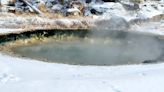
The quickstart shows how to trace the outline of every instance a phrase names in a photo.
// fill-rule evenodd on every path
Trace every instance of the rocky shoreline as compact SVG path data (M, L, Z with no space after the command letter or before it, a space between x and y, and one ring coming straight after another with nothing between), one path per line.
M49 18L41 17L33 15L29 16L20 16L12 14L5 13L7 14L1 14L4 15L0 17L0 29L5 29L8 31L8 32L0 31L0 34L5 34L9 32L10 33L10 32L17 33L27 31L41 30L42 28L42 30L57 29L88 29L92 24L92 20L88 20L83 18L84 19L78 19L62 18ZM8 30L6 29L10 29L11 30ZM14 29L16 30L13 30Z
M64 29L92 29L92 28L97 26L97 22L104 23L102 22L107 21L116 16L119 17L119 20L125 20L125 23L119 23L121 24L125 24L127 23L135 29L134 26L137 26L142 28L146 27L141 24L155 22L159 23L160 30L157 29L156 31L160 31L163 30L164 12L164 5L163 1L148 1L140 3L128 2L123 1L115 2L89 2L91 3L82 2L75 0L77 2L67 2L68 4L69 5L65 4L61 6L64 7L66 6L64 5L71 6L63 10L65 10L66 11L70 9L80 7L81 4L86 5L85 7L85 11L83 11L83 15L75 15L74 16L75 11L70 11L74 14L70 14L69 16L65 16L63 12L61 13L47 11L42 14L37 15L39 14L30 13L30 11L26 12L25 10L22 10L22 13L17 13L17 7L21 8L24 6L18 6L19 1L15 4L16 11L15 13L5 12L0 12L0 35L3 35L15 33L17 34L28 31L43 30ZM111 27L116 26L120 27L119 24L115 24L115 21L117 21L117 17L116 20L112 20L108 25L105 25ZM59 9L59 3L54 3L52 7L51 8ZM32 1L28 0L30 1L32 5L40 5L41 1L37 2ZM47 5L49 1L45 1L41 3L45 3L46 9L49 9ZM1 5L1 10L5 7L7 6L6 5L2 6ZM44 11L39 8L39 6L38 7L39 11ZM62 7L59 11L63 11Z

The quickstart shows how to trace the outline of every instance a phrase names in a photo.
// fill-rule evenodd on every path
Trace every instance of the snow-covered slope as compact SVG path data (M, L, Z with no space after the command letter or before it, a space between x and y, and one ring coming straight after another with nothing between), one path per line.
M9 73L8 71L7 74L11 74L14 76L15 80L8 80L5 82L0 82L0 92L163 92L164 78L163 80L164 74L164 63L159 64L145 65L138 65L116 66L77 66L61 64L49 63L41 62L33 60L27 59L21 59L0 54L0 65L3 67L0 67L1 70L6 70L6 66L10 68ZM0 71L0 75L3 72L7 72L5 71ZM10 79L12 79L11 76Z

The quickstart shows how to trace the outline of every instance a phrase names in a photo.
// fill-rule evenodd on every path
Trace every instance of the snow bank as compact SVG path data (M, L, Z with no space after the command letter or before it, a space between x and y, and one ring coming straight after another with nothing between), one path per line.
M1 59L0 64L0 71L1 75L3 73L5 73L9 71L9 69L6 64L3 63Z
M111 2L109 3L97 4L97 3L90 5L92 8L97 10L98 11L103 13L104 14L96 18L99 19L110 19L111 16L116 16L114 15L120 16L124 16L128 13L127 12L120 3L115 3Z
M9 82L8 82L4 84L0 83L1 92L13 92L66 92L64 91L71 92L75 91L78 92L107 92L105 91L114 92L163 92L164 78L163 80L164 74L164 65L163 63L159 64L145 65L140 65L118 66L77 66L61 64L49 63L42 62L34 60L26 59L22 59L8 56L0 54L0 57L4 62L2 66L7 65L13 71L15 75L19 76L21 79L18 83L17 81Z
M3 83L5 83L11 81L15 81L19 79L17 78L12 74L10 73L10 69L5 63L5 61L4 63L2 58L0 58L0 84Z
M145 3L140 5L141 10L139 11L137 17L141 18L142 19L152 18L152 17L157 15L164 14L164 10L163 12L164 8L164 4L162 4L155 2L147 2Z
M116 3L108 2L110 3L96 4L91 4L90 6L98 11L103 13L103 14L96 17L93 18L100 19L110 19L112 15L113 16L119 16L124 18L128 21L136 19L140 19L141 20L146 19L150 19L157 15L159 15L164 14L164 3L156 2L151 1L151 2L148 1L144 3L138 5L138 9L135 9L135 5L132 4L127 2L126 4L126 2ZM127 8L127 9L125 8L126 6ZM133 7L134 9L134 10L132 9Z

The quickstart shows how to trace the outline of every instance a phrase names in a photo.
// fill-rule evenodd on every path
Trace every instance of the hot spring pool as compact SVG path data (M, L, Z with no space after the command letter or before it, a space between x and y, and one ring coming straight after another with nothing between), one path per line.
M149 61L161 61L163 58L164 46L163 41L159 40L158 37L146 35L137 34L133 35L127 35L124 37L119 38L115 37L105 37L103 38L99 37L95 37L76 39L68 41L52 41L48 43L38 44L26 46L22 46L16 47L12 49L14 53L18 54L21 56L30 58L35 59L37 59L49 62L60 63L78 65L113 65L134 64L138 64Z

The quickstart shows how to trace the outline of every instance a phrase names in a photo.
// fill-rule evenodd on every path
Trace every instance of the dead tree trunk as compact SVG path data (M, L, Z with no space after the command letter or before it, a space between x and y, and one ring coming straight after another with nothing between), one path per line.
M19 0L21 1L26 4L26 5L31 7L34 11L35 12L38 14L44 15L43 14L38 8L37 8L28 2L29 1L23 0Z

